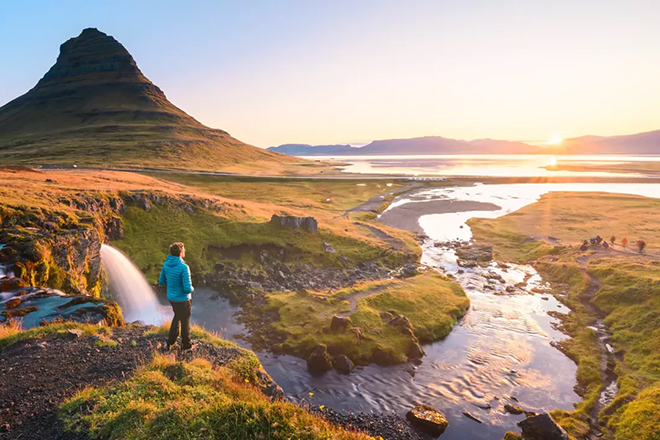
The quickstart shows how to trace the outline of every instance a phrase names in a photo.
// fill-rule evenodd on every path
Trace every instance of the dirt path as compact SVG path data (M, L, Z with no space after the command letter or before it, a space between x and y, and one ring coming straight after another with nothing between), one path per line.
M369 230L373 235L389 244L393 249L400 250L406 247L405 243L401 240L397 238L391 236L377 227L363 223L355 222L354 224L361 226Z
M65 433L56 415L59 405L85 387L104 385L111 381L122 381L131 376L135 369L149 361L153 353L165 340L164 336L155 335L145 336L146 327L113 328L112 339L119 343L116 347L96 346L94 337L78 337L68 334L32 340L15 344L0 351L0 439L24 440L71 439L86 438L82 435ZM220 349L205 343L199 343L194 355L206 358L218 365L225 364L238 356L240 351L233 349Z
M379 293L384 290L388 288L392 287L392 285L384 285L386 286L381 286L361 292L358 292L344 296L338 297L338 299L345 300L349 302L349 311L340 313L339 312L338 316L343 317L351 315L357 311L357 305L359 300Z

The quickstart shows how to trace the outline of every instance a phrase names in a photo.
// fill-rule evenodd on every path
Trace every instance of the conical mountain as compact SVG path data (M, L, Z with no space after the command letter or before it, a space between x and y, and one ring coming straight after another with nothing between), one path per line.
M132 56L120 42L100 31L90 28L61 45L56 63L31 90L0 108L0 164L76 164L80 166L127 167L227 171L247 171L279 164L285 165L299 160L248 145L232 137L224 131L208 128L172 104L161 90L143 75Z

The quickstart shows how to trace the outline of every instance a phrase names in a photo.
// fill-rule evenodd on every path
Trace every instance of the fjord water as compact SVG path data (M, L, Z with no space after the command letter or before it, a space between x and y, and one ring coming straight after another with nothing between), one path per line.
M530 155L516 154L474 154L472 155L417 155L347 156L309 156L305 158L316 160L333 160L347 164L341 166L343 172L350 173L373 174L412 175L471 176L512 177L641 177L645 173L636 171L640 162L660 163L660 155L629 156L625 155L560 155L556 156L541 154ZM595 166L604 170L586 168L573 170L555 170L545 168L557 164L578 167L590 167Z
M120 251L108 245L101 245L101 256L104 267L108 275L109 284L114 298L121 307L125 322L141 321L146 324L159 325L165 318L161 311L161 307L153 290L142 273L129 258Z

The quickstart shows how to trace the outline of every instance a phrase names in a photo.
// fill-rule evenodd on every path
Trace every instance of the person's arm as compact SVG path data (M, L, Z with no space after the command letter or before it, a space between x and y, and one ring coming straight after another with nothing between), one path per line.
M166 278L165 274L164 265L163 266L158 281L159 285L165 285L166 283Z
M194 287L192 286L190 269L188 265L184 265L184 269L182 275L182 279L183 289L185 293L193 293L194 289Z

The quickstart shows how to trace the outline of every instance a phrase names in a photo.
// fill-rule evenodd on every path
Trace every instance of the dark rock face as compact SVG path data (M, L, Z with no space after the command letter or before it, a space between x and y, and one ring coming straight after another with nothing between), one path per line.
M312 217L281 216L276 214L274 214L271 218L270 222L279 226L286 227L294 229L304 229L310 232L318 232L318 222Z
M325 345L319 344L314 350L307 360L308 369L311 373L316 374L321 374L332 369L332 361L328 353Z
M522 438L525 440L568 440L569 438L565 430L556 423L549 414L545 413L525 419L517 424L522 428Z
M425 405L421 405L413 408L408 412L406 416L410 423L433 437L437 437L444 433L444 432L448 426L448 422L443 413L432 407Z

